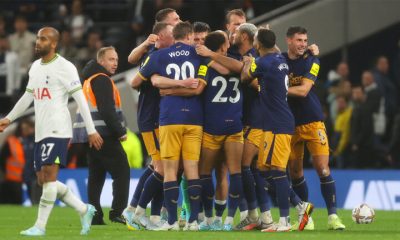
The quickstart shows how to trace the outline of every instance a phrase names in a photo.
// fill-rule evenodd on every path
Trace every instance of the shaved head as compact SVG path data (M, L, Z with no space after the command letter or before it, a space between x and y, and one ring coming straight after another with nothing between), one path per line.
M54 55L56 50L57 46L60 36L59 32L54 28L50 27L46 27L42 28L38 31L37 36L35 48L35 53L39 56L41 57L50 56Z
M60 36L59 32L58 31L58 30L52 27L44 27L40 29L39 32L41 32L45 35L49 37L49 39L53 42L58 43Z

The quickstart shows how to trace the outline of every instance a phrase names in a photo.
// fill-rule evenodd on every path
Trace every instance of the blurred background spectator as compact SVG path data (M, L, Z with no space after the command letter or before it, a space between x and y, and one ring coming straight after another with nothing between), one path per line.
M14 134L9 135L1 149L0 158L0 170L3 174L4 178L0 185L0 203L13 204L22 204L22 184L25 183L28 189L28 194L33 204L38 204L41 194L41 188L37 185L36 176L34 169L33 157L34 139L34 122L27 118L20 121Z

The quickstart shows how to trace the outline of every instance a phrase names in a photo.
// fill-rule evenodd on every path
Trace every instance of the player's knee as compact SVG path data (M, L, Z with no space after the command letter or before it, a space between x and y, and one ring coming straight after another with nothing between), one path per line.
M317 169L317 174L318 172L319 177L326 177L330 175L330 171L329 167L321 167Z

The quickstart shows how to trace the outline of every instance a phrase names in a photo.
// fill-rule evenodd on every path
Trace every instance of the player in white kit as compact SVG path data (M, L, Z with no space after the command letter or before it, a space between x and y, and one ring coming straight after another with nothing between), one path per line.
M41 57L33 63L29 72L29 81L24 94L6 117L0 120L0 133L4 130L11 122L20 117L34 100L35 116L36 114L35 135L34 164L39 183L44 189L40 200L37 220L33 227L23 231L19 234L30 236L40 236L45 235L46 223L57 198L76 210L80 215L82 227L81 235L88 234L95 210L93 206L85 204L75 196L67 186L57 180L59 167L66 164L67 147L72 134L72 127L71 118L68 109L68 100L69 94L75 99L83 116L89 138L89 146L100 149L103 141L95 129L86 100L84 96L76 67L70 62L55 52L60 35L56 29L49 27L44 27L38 31L35 49L36 54Z

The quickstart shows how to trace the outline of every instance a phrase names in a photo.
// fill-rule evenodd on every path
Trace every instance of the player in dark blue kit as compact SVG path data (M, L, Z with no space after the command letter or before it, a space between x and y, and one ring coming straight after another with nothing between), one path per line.
M242 94L240 81L236 74L221 74L212 68L207 68L205 78L207 82L207 86L204 93L204 110L205 116L203 141L200 164L200 173L203 189L202 199L205 212L205 219L200 225L200 230L225 230L229 231L233 229L233 219L241 197L243 193L240 169L240 162L243 149L242 116ZM225 224L222 226L222 216L217 216L214 222L212 216L214 192L214 187L211 174L216 165L216 161L222 152L225 154L226 162L230 176L228 210L228 215L225 220ZM229 44L228 38L226 34L220 31L211 33L206 37L205 44L212 50L222 55L226 55Z
M245 126L244 135L245 140L244 143L243 157L241 161L241 169L244 188L244 196L247 201L249 212L248 216L241 217L241 222L235 228L239 230L250 230L256 227L266 228L273 223L272 217L270 211L269 198L266 192L264 176L260 176L256 168L250 169L253 159L258 153L258 147L262 139L263 132L262 129L262 121L260 113L260 106L257 81L251 81L251 83L243 85L244 104L243 105L243 122ZM236 60L228 52L228 57L211 51L203 47L197 47L197 50L201 55L210 57L217 62L234 72L240 73L243 66L242 60L243 56L250 56L254 57L257 55L256 51L253 47L253 43L254 35L257 29L253 24L247 23L242 23L235 32L234 37L234 43L240 56ZM259 217L257 207L260 206L261 220ZM263 171L262 175L267 175Z
M320 101L314 90L314 84L317 79L320 66L319 60L307 51L307 30L302 27L290 27L287 32L287 36L288 52L284 54L289 66L289 79L288 102L295 118L296 129L291 144L291 151L289 163L293 188L303 201L308 201L308 190L303 170L304 143L312 156L313 165L320 177L321 189L322 194L327 206L328 212L328 229L335 230L344 230L345 226L336 213L336 195L335 182L330 173L329 164L329 146L324 123L324 119ZM312 220L307 228L314 229Z
M159 119L160 129L160 153L164 171L164 202L168 212L168 222L156 230L178 230L179 226L177 220L177 202L179 194L179 188L177 176L180 160L182 157L185 176L188 180L188 191L190 199L191 213L189 221L183 230L198 230L197 220L200 202L201 186L198 174L198 166L203 128L203 111L201 98L198 96L204 88L205 84L204 80L199 82L198 87L186 96L162 96L160 103L160 115ZM193 46L193 26L189 23L183 22L176 25L173 30L173 35L175 39L175 44L168 48L159 50L147 58L139 73L143 80L151 78L153 85L160 88L169 87L164 84L172 81L178 82L188 78L194 79L198 72L200 77L203 71L200 67L203 59L197 55ZM164 79L165 77L175 79L171 80Z
M151 217L152 223L159 223L160 210L162 203L162 194L163 172L162 165L160 160L159 143L159 104L160 100L159 89L154 87L150 81L145 81L137 74L131 83L132 87L140 91L138 106L138 126L143 138L146 149L152 160L151 163L140 178L132 199L130 205L125 210L123 214L127 221L128 229L136 229L141 227L154 228L154 226L148 222L145 216L145 210L149 202L153 199ZM174 42L172 34L172 25L162 22L154 24L153 33L157 35L157 40L154 47L153 46L142 59L142 66L146 58L157 50L171 46ZM190 87L193 81L171 81L171 86L185 86ZM139 225L138 227L135 222Z
M241 76L242 80L250 81L257 77L260 85L260 95L263 120L263 130L264 134L259 153L258 162L258 169L266 171L270 171L277 194L277 199L280 212L280 219L278 224L271 225L267 228L262 230L264 232L279 232L291 230L289 215L289 204L290 188L288 179L286 175L286 168L290 151L290 146L291 136L294 132L294 118L286 101L288 84L288 66L284 57L275 49L275 35L272 31L265 29L259 29L255 38L254 45L261 56L255 60L246 58ZM312 211L313 205L306 202L302 202L298 200L296 207L298 209L300 222L299 226L299 230L303 230Z

